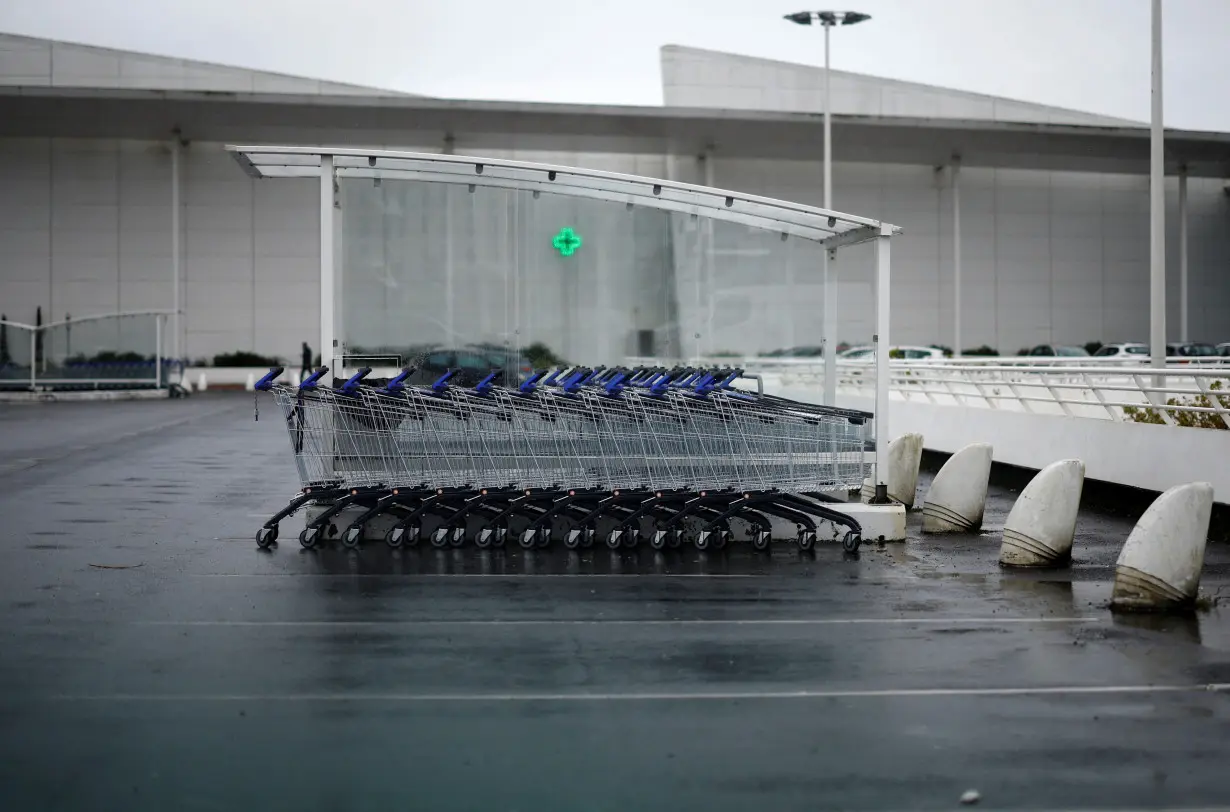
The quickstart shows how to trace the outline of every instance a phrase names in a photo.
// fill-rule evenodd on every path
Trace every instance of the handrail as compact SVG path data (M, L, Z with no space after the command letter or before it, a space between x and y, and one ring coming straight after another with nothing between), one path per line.
M143 316L170 316L175 315L175 310L142 310L140 311L120 311L112 313L67 319L42 325L40 329L45 330L55 327L76 325L84 322L97 321L107 319L129 318Z

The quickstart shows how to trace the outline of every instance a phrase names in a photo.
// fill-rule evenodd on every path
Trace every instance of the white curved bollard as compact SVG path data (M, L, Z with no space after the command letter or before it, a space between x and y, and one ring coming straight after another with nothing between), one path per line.
M199 372L196 388L197 392L204 392L207 388L207 380L205 372Z
M919 470L923 448L923 435L916 433L907 433L896 438L889 442L885 459L887 489L889 498L906 506L907 509L912 508L916 495ZM875 491L874 482L870 479L865 479L860 494L862 502L869 503L874 497Z
M256 379L254 373L249 372L246 379L245 386L245 391L255 391L255 385Z
M1131 532L1118 559L1111 605L1112 609L1132 611L1153 611L1191 607L1196 598L1207 538L1214 493L1212 485L1207 482L1195 482L1172 487L1156 499L1144 513Z
M1067 563L1070 559L1083 483L1085 467L1081 460L1069 459L1055 462L1039 471L1023 490L1012 507L1004 527L999 561L1002 565L1025 567L1044 567Z
M291 376L291 386L298 387L301 383L301 377L299 371L292 371Z
M926 496L923 507L923 533L966 532L980 529L983 519L993 453L992 445L985 443L975 443L960 449L944 464L936 475Z

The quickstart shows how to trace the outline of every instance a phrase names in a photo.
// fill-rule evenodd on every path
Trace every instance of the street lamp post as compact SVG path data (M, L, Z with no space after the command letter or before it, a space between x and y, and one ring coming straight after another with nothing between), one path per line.
M831 136L830 69L830 29L837 25L853 25L870 19L870 15L858 12L812 11L803 11L785 15L785 19L800 25L821 24L824 30L823 119L823 208L832 210L832 159ZM824 332L824 403L835 406L836 396L836 377L837 315L836 298L830 287L829 263L833 261L832 252L826 251L824 255L823 274L824 298L823 326Z

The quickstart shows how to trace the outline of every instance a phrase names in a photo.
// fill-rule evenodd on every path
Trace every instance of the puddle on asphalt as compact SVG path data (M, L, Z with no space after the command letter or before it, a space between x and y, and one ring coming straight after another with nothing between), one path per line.
M45 543L41 543L39 544L34 544L26 545L26 549L33 550L56 550L69 549L68 545Z

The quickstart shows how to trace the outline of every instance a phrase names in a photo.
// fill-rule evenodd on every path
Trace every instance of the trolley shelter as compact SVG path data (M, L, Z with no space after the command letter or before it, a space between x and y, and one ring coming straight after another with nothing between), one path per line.
M239 165L254 179L309 179L319 186L319 345L322 363L343 380L362 367L405 367L416 378L399 377L396 401L372 399L356 413L356 389L337 389L341 402L286 391L278 398L288 416L325 408L333 425L358 426L345 440L331 439L330 461L341 459L337 444L373 442L354 458L439 457L457 463L460 445L484 443L463 456L468 466L483 458L508 481L533 488L569 469L588 489L605 488L618 496L627 477L702 482L730 480L735 489L773 488L778 481L799 493L811 457L801 452L820 423L830 441L842 434L836 403L802 404L766 396L755 398L727 385L742 372L713 365L722 358L811 342L824 346L826 398L832 400L838 318L865 325L867 344L889 348L890 242L901 229L873 219L710 187L595 170L500 159L396 151L264 146L229 146ZM875 352L874 482L885 482L879 466L888 440L888 354ZM630 357L705 362L710 374L624 367ZM499 443L468 433L421 433L447 416L490 427ZM576 421L576 433L525 428L531 411L540 419ZM534 367L588 365L588 374L542 379ZM482 480L482 474L439 470L430 475L450 485ZM469 392L433 399L442 372ZM603 431L586 435L583 423L596 415ZM403 427L411 416L421 434L409 441ZM795 426L770 440L764 425ZM672 437L670 425L687 425L694 436ZM350 481L370 489L389 474ZM871 263L837 262L841 250ZM609 428L626 424L628 447ZM721 432L706 434L697 428L707 420ZM611 469L615 457L627 458L617 476ZM420 395L405 395L402 385L417 384ZM504 378L494 381L484 373L497 369ZM696 395L711 398L697 412ZM407 477L404 460L392 464Z

